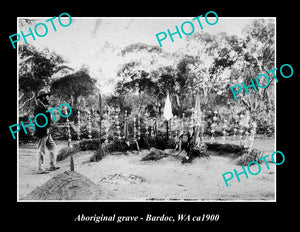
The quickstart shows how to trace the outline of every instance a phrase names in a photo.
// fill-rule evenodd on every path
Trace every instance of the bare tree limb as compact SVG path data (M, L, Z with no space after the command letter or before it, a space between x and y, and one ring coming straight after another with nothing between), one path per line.
M34 95L32 97L28 99L20 106L19 105L19 110L20 110L29 102L35 98L35 95L33 91L30 92Z
M64 65L57 67L54 71L54 73L56 73L60 71L61 70L66 69L70 69L68 70L74 71L74 69L68 66Z
M20 95L18 100L20 101L25 95L26 94L22 93L19 91L19 93L21 96Z

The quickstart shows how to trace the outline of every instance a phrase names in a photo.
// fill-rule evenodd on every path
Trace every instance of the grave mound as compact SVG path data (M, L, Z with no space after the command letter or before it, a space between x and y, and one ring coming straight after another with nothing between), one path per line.
M100 195L100 190L98 186L89 179L81 174L73 171L66 171L55 176L42 185L38 187L25 197L24 200L95 200L99 199Z

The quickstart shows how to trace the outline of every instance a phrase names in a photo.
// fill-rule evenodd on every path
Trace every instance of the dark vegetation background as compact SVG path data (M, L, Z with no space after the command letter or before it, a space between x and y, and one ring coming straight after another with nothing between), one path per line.
M134 59L121 65L117 74L120 80L116 85L112 95L102 95L102 102L101 117L103 121L103 136L105 136L105 129L109 126L109 134L115 134L115 123L110 121L117 115L119 116L121 130L124 125L124 115L126 110L131 122L138 114L142 115L142 134L150 124L152 119L157 118L162 128L163 122L162 115L166 97L168 92L171 98L173 113L179 120L183 120L183 113L187 124L192 114L195 103L195 95L200 93L201 101L201 108L205 115L205 135L211 135L212 123L216 135L223 136L225 124L227 135L233 135L241 126L242 117L249 115L251 122L257 122L257 134L265 136L274 136L275 114L275 82L272 77L269 87L254 92L252 88L248 89L250 94L246 95L244 89L238 96L238 100L234 100L230 87L243 82L247 85L251 84L250 79L255 79L257 75L275 68L275 27L274 20L268 19L260 19L243 29L245 39L223 33L212 35L205 32L196 33L186 38L186 50L173 53L164 52L160 47L139 43L126 46L116 55L124 57L133 55ZM98 107L98 96L99 90L96 85L97 79L102 77L94 77L89 75L89 70L83 66L79 71L67 66L63 57L49 50L37 51L34 46L22 45L19 48L19 110L19 120L26 124L28 117L34 118L33 111L35 104L35 97L40 88L47 88L52 91L51 102L53 107L65 102L70 104L73 111L69 119L71 124L72 138L77 139L78 110L81 114L82 128L81 132L82 138L88 138L88 112L91 112L93 138L98 137L100 114ZM66 118L62 118L57 112L58 123L53 123L54 139L63 140L67 139L66 126ZM20 142L25 143L34 140L32 131L26 135L22 129L19 133ZM174 66L164 66L160 64L160 59L169 59L174 60ZM21 20L21 24L26 25L26 20ZM213 116L217 117L214 123Z

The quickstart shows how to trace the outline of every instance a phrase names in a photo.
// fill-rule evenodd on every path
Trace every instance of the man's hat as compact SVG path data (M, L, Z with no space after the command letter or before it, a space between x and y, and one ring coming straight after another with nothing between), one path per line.
M43 89L39 91L36 97L37 98L38 98L44 95L51 95L51 94L48 90L44 89Z

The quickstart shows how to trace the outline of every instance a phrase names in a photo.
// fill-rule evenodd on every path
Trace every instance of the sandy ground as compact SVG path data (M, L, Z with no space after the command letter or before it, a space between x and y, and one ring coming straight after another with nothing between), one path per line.
M257 201L275 201L275 172L276 166L272 163L271 158L267 159L270 167L269 171L264 163L261 164L261 172L257 175L250 175L247 180L244 174L240 176L241 182L237 181L236 177L229 182L229 188L225 184L222 174L233 170L242 171L242 167L234 164L232 160L226 157L218 156L214 153L210 153L210 159L202 158L196 158L193 163L183 164L177 159L173 157L167 157L157 161L140 161L143 157L149 153L149 150L144 150L125 153L115 153L108 155L99 162L87 162L93 153L93 151L89 151L79 152L74 155L75 166L75 170L87 177L102 188L102 199L110 201L120 200L137 201L151 200L168 201L242 201L246 200ZM69 165L70 159L68 158L57 163L62 169L43 175L36 174L36 144L27 144L19 146L19 179L18 194L20 200L37 187L41 185L57 174L69 169ZM272 154L275 150L274 146L275 142L273 138L256 140L254 147L262 151L266 154ZM131 175L135 175L142 178L136 180L128 178L122 180L122 176L128 177ZM46 153L45 162L47 166L49 162L49 153ZM58 144L59 149L66 146L66 143ZM254 165L251 169L254 172L258 171ZM108 179L112 176L116 179Z

